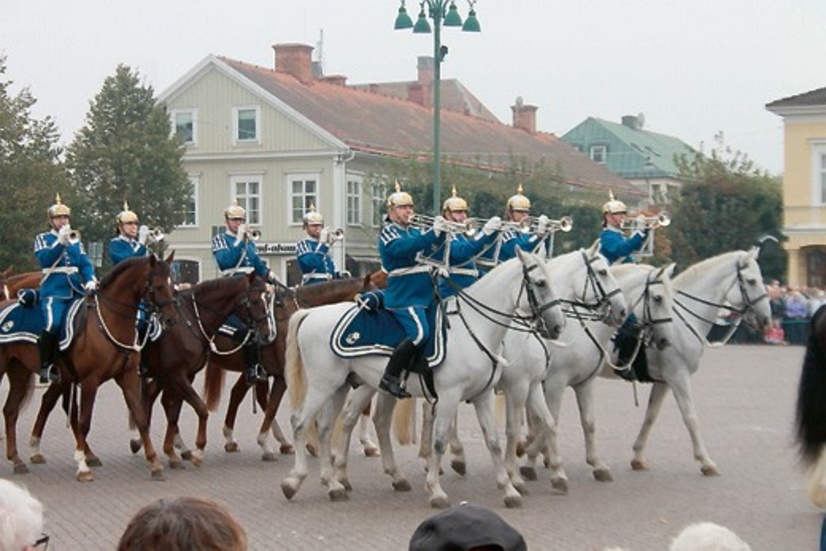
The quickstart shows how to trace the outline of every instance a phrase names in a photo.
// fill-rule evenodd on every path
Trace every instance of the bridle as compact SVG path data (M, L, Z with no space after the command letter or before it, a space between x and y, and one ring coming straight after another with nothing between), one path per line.
M204 326L200 310L202 308L218 314L217 310L199 302L193 290L192 297L193 309L200 333L209 345L212 352L218 355L232 355L249 343L252 338L257 342L261 336L257 325L265 320L272 322L272 316L268 302L264 301L265 305L264 314L257 317L253 312L253 305L254 299L252 295L258 290L250 284L244 296L234 308L230 315L234 312L242 320L246 333L243 339L238 346L227 350L220 350L215 343L220 323L211 336ZM239 306L245 315L238 314Z
M580 251L582 259L586 267L586 276L581 293L574 300L562 299L561 302L570 306L571 308L563 310L567 317L576 319L583 324L587 321L603 321L608 318L610 311L610 303L613 298L622 292L618 285L611 291L606 291L594 269L593 264L601 259L599 253L589 258L584 251ZM592 301L586 300L589 290L596 299ZM583 314L582 309L586 310L588 314Z

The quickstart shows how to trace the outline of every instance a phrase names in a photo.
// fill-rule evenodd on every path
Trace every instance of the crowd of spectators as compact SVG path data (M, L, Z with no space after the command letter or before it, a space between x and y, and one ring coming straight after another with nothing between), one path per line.
M822 289L815 287L784 286L777 280L773 280L767 287L772 315L772 324L768 331L761 335L753 330L741 325L730 341L734 343L756 343L763 342L774 345L805 345L809 332L809 320L816 311L826 303L826 292Z

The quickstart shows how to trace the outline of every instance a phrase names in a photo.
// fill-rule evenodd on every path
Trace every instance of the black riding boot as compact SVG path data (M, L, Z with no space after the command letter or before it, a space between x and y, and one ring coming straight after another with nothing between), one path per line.
M401 386L401 375L403 371L408 369L411 361L416 353L416 348L412 341L405 339L395 350L389 360L384 374L380 383L379 388L399 398L408 398L412 395Z
M260 346L256 343L251 343L244 346L246 367L245 368L245 372L247 384L254 384L267 381L267 375L260 363Z
M149 351L152 344L150 340L145 337L148 330L148 323L144 321L138 323L138 343L143 343L143 347L140 353L139 368L139 377L147 377L149 374Z
M58 382L60 378L58 369L53 366L56 359L59 345L59 336L48 332L43 332L38 340L38 349L40 360L40 383L45 384L52 382Z
M637 322L636 316L632 313L626 320L620 328L614 338L614 349L618 351L617 363L621 366L627 366L626 369L616 372L623 378L627 380L636 380L634 365L628 365L637 348L642 328ZM644 350L640 348L639 353L644 354Z

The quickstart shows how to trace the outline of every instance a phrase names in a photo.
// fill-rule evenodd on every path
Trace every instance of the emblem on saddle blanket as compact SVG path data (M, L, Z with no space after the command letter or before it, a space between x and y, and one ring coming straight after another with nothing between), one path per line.
M348 359L370 355L390 356L397 346L406 337L403 328L391 313L384 309L368 310L354 305L345 314L336 325L331 335L331 349L337 356ZM439 365L444 359L447 335L441 308L437 307L428 311L428 317L433 328L440 328L431 337L424 347L425 356L431 368Z

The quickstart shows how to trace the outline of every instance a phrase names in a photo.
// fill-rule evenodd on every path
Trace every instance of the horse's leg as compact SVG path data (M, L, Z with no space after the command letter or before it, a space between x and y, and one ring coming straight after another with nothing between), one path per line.
M164 410L167 423L162 446L163 451L167 458L170 468L175 469L180 469L184 468L183 458L177 454L176 443L180 443L182 448L187 448L180 435L180 431L178 423L182 404L182 399L176 387L172 386L167 386L163 391L161 398L161 403Z
M230 398L226 413L222 432L225 439L224 448L226 452L238 452L240 449L237 442L234 438L234 427L238 410L248 390L249 386L246 382L245 375L241 374L236 382L231 389Z
M150 463L152 480L164 480L163 467L158 458L148 430L148 419L141 402L137 366L130 366L128 362L114 379L120 387L125 401L130 412L134 419L143 444L146 459Z
M84 381L80 386L80 411L78 411L74 402L72 406L73 414L69 416L72 418L70 423L73 429L76 442L75 457L77 464L76 479L81 482L89 482L95 480L86 461L85 451L87 446L86 441L90 429L92 417L99 381Z
M613 477L609 466L602 461L597 452L595 437L596 433L596 426L594 408L593 378L573 387L577 401L584 438L586 457L586 461L592 468L592 474L597 481L604 482L613 482Z
M5 422L6 446L6 457L12 464L14 474L29 474L29 469L19 456L17 446L16 426L22 404L33 383L31 373L23 366L6 370L9 381L9 391L3 411Z
M275 376L268 396L264 416L257 439L258 444L263 450L262 461L277 461L277 456L270 446L269 441L269 432L271 431L274 437L280 444L279 452L286 455L290 455L295 452L292 445L283 434L275 418L282 399L286 389L286 384L284 378L280 376Z
M362 386L348 393L347 400L339 419L339 425L336 429L333 440L334 449L333 456L333 464L336 478L348 492L352 490L347 471L350 444L353 430L356 424L361 422L365 405L369 405L376 391L366 385Z
M473 401L479 424L493 463L498 487L502 491L505 507L510 508L521 507L522 503L521 495L512 484L506 470L502 454L502 450L498 436L494 417L493 408L494 393L489 390ZM434 450L439 449L439 421L437 412L435 441Z
M693 402L690 379L688 373L684 371L684 374L677 377L668 379L668 385L676 400L692 442L694 457L700 464L702 474L706 476L720 476L717 465L711 458L705 446L699 430L699 419Z
M458 435L458 411L457 411L450 429L448 436L448 446L452 456L451 461L451 467L453 471L462 476L465 476L467 471L467 464L464 451L464 447Z
M207 406L195 390L189 380L185 377L181 377L176 386L178 395L193 409L198 418L198 426L195 444L196 449L185 457L194 465L198 467L202 465L204 452L207 441L207 425L209 413ZM178 407L177 416L180 412L180 402ZM177 427L177 417L175 423Z
M393 413L396 403L396 398L385 392L379 392L376 397L375 410L373 416L373 422L379 444L384 472L391 477L394 490L400 492L408 492L412 488L409 482L399 471L390 434Z
M433 415L432 406L426 402L422 408L422 425L418 457L422 458L428 461L432 452L433 442Z
M634 456L631 462L632 469L639 471L648 469L644 457L644 452L647 441L654 424L658 416L669 386L662 382L653 382L651 389L645 417L639 433L633 445Z
M346 488L335 476L331 446L331 438L335 424L348 393L349 385L344 385L336 390L332 397L326 401L317 420L317 425L319 444L319 459L321 483L328 488L328 496L333 501L340 501L349 499Z
M144 405L144 410L146 414L147 427L151 422L151 413L155 402L162 390L157 380L153 378L152 380L141 379L141 398ZM130 439L130 449L133 454L138 453L142 447L142 443L139 437Z
M512 381L505 387L506 409L506 446L504 456L504 465L511 482L520 494L527 495L529 490L516 465L516 450L521 431L527 399L529 381L521 380L519 381Z
M53 383L47 389L41 397L41 403L34 425L33 425L29 443L31 450L30 461L34 464L42 464L46 463L46 459L42 454L40 448L40 444L47 420L62 394L62 385ZM90 466L93 466L90 462Z
M563 467L561 458L558 449L558 426L556 421L559 417L559 400L555 411L550 408L542 391L542 385L538 382L533 384L529 390L527 401L536 434L535 439L540 445L544 443L544 447L550 471L551 483L552 488L563 495L568 493L568 477Z
M364 455L368 457L378 457L380 452L377 446L372 440L370 433L371 409L371 402L367 402L363 409L359 418L359 440L363 448Z

